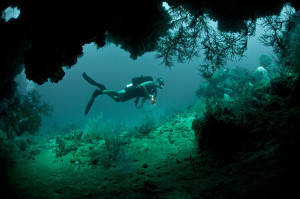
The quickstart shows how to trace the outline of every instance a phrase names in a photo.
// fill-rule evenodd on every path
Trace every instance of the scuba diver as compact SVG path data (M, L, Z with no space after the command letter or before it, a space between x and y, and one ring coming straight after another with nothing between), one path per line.
M91 78L84 72L82 75L85 80L89 83L99 88L94 91L86 107L85 111L85 115L87 115L95 99L98 95L106 94L107 95L115 101L118 102L124 102L129 100L133 98L136 98L134 103L139 109L143 107L144 104L148 99L152 101L152 105L153 103L154 105L157 94L157 88L158 88L162 89L164 85L164 80L161 78L157 78L156 82L154 82L152 77L148 76L144 76L132 78L132 83L127 85L125 89L118 91L105 89L107 88L102 84L96 82ZM139 97L143 97L141 104L138 107Z

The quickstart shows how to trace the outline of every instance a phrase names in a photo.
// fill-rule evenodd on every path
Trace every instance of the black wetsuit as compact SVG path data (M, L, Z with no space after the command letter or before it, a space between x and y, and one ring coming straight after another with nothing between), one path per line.
M125 88L126 93L126 97L125 95L124 99L126 101L136 97L145 97L145 95L144 91L140 88L136 86L132 85L130 86ZM156 89L157 88L153 87L151 88L146 88L148 93L150 94L154 94Z

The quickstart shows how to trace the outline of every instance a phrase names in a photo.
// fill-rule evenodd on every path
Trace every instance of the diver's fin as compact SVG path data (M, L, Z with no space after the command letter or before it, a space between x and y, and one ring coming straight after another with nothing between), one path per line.
M102 84L98 83L91 78L84 72L82 75L85 80L89 83L95 86L96 86L102 90L106 90L106 87Z
M84 113L86 114L84 115L87 115L94 101L97 96L102 94L102 91L97 89L96 89L92 95L87 105Z

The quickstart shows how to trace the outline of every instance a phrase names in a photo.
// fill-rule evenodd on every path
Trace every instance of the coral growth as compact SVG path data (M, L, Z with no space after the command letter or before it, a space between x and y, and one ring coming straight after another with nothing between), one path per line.
M259 62L260 66L262 66L268 70L271 66L272 64L272 60L268 55L262 54L262 56L261 54L259 58L260 64Z
M55 137L55 145L54 152L55 152L57 157L60 157L65 155L73 151L75 151L77 150L79 146L83 144L82 136L83 132L80 130L74 130L74 131L64 136L63 135L59 135Z
M206 111L204 115L193 122L193 128L198 139L200 148L205 151L209 151L215 154L229 156L236 155L241 152L246 152L246 150L257 150L266 146L271 139L276 140L280 143L280 138L287 136L287 129L290 129L288 135L297 137L295 133L300 127L297 121L298 116L291 121L287 117L294 117L300 105L295 99L299 99L298 92L299 82L295 76L288 76L284 77L280 76L270 80L270 84L256 84L252 87L250 87L242 93L240 93L240 97L229 103L225 103L222 99L216 100L210 100L206 105ZM289 146L293 148L297 146Z
M283 73L272 78L268 84L264 82L257 83L244 89L239 95L239 97L230 102L225 102L223 98L218 98L207 100L206 107L206 111L195 119L192 126L196 136L201 156L201 160L199 163L199 171L207 167L218 173L212 176L217 179L222 179L222 184L214 190L206 190L200 195L209 197L217 195L222 197L212 197L215 198L259 198L290 197L298 191L294 182L298 179L295 175L298 171L297 164L299 147L300 137L298 132L300 131L300 118L299 87L300 83L297 75L289 73ZM225 178L222 177L225 173L235 171Z
M129 158L125 153L122 147L124 141L121 135L122 131L120 126L116 126L112 125L109 121L103 121L101 115L89 121L85 131L79 130L74 130L64 135L59 135L54 138L54 143L50 144L57 157L61 157L71 155L71 163L80 166L87 165L91 165L92 167L101 166L107 169L111 167L115 167L118 166L122 168L126 171L130 171L130 162Z
M224 93L232 97L236 97L238 94L240 92L252 82L252 77L248 70L240 67L236 67L232 69L230 69L220 70L216 71L212 77L205 82L200 85L198 90L196 92L197 96L202 97L209 98L213 97L222 98L224 97Z

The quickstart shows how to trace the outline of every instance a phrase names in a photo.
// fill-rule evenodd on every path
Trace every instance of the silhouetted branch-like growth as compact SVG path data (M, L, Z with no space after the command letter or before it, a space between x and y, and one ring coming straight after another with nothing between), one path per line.
M298 49L297 45L299 45L299 41L295 41L294 42L295 38L299 38L300 13L295 11L292 7L286 6L282 14L278 16L269 16L264 18L262 24L261 24L265 30L265 32L260 38L260 42L264 45L268 47L272 47L274 52L279 58L279 65L287 69L292 67L297 68L297 64L293 63L299 56L299 52L296 50Z
M17 135L21 135L27 131L33 135L40 127L42 123L41 115L51 116L52 110L53 112L53 107L49 104L41 101L41 95L36 91L34 90L29 92L25 95L20 95L18 92L13 99L0 101L0 128L4 130L8 135L8 136L12 136L12 129Z
M181 7L176 8L172 8L169 12L174 17L171 26L171 30L167 36L161 38L157 48L157 53L156 57L162 59L162 63L169 67L173 64L175 60L181 63L192 60L196 57L199 57L200 53L204 53L204 64L200 66L199 70L203 77L207 78L211 77L214 71L226 65L227 60L236 61L242 58L244 53L247 48L248 36L253 36L255 29L255 21L244 21L246 28L242 32L236 33L232 33L222 32L214 28L208 16L202 14L198 16L194 16L192 15Z
M263 19L262 26L265 30L265 33L261 36L260 41L263 45L270 47L273 47L274 52L276 53L285 54L286 49L288 40L286 33L287 32L293 27L291 26L295 16L295 11L290 7L286 7L286 11L284 11L284 14L279 16L268 16Z

